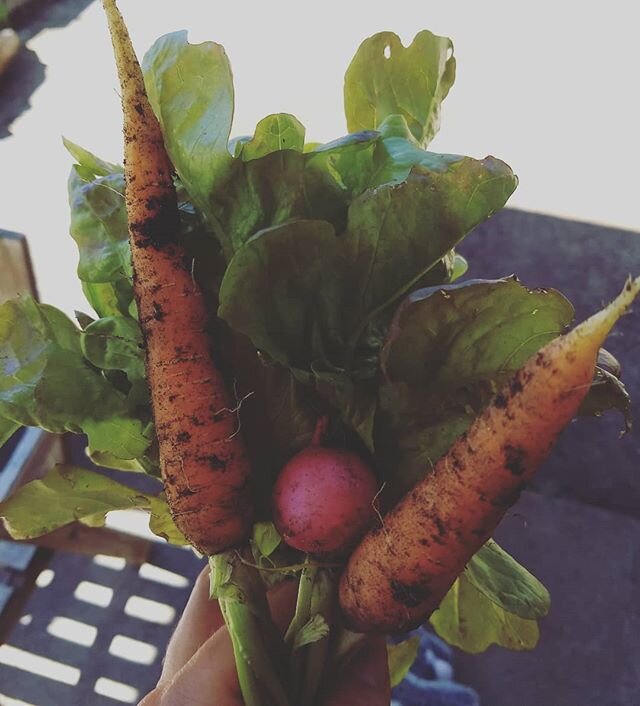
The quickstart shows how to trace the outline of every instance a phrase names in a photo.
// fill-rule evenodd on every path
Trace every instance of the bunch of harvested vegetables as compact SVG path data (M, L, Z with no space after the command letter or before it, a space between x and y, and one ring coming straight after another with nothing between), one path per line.
M533 648L550 599L544 587L490 538L565 426L587 403L596 384L599 410L620 405L626 393L600 351L607 334L640 290L640 280L629 281L616 301L566 334L573 308L557 290L530 290L516 279L459 281L467 264L454 248L474 227L502 208L518 182L504 162L429 152L426 147L439 128L440 106L456 77L451 41L423 30L406 49L391 32L364 41L344 77L348 135L327 144L306 144L304 127L291 114L270 115L259 123L253 137L230 140L233 100L231 72L223 48L211 42L191 46L182 32L160 37L139 65L114 0L103 0L121 82L125 144L125 168L106 162L72 143L65 142L76 162L70 178L71 232L81 253L78 273L95 316L77 312L77 326L61 312L24 296L0 306L0 445L22 425L87 435L89 458L102 467L149 474L159 479L157 493L142 493L99 472L59 465L0 504L0 515L15 538L33 538L75 520L98 525L112 509L147 509L152 531L175 544L190 544L210 561L212 596L219 600L232 640L246 706L319 704L324 675L343 666L362 634L402 631L429 621L444 640L474 653L494 642L513 649ZM267 588L282 580L298 580L296 613L283 637L270 619ZM400 680L417 654L412 641L391 648L392 683Z

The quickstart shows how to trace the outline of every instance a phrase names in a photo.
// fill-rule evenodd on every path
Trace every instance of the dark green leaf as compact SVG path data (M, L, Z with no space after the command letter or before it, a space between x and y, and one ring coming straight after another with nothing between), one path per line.
M505 374L516 370L535 352L547 342L561 333L573 318L573 308L567 299L555 290L529 289L514 278L498 280L474 280L416 291L404 300L395 315L381 359L386 374L392 380L426 387L430 390L450 390L483 379L493 379L498 372Z
M315 388L318 394L336 409L345 423L357 433L370 452L374 452L374 443L373 436L375 415L377 410L377 400L375 387L371 384L357 383L350 377L344 373L338 372L327 372L314 370L315 380Z
M310 391L302 386L287 368L277 365L265 366L266 388L265 398L267 402L265 411L269 419L272 436L271 440L276 457L283 462L306 446L312 438L318 416L318 412L312 404Z
M549 611L550 598L547 590L533 575L517 562L494 541L490 539L471 559L465 570L465 577L485 596L505 611L528 620L544 617Z
M592 385L577 414L585 416L599 416L609 409L617 409L621 411L624 417L625 426L623 433L629 432L632 426L631 399L624 385L620 379L621 369L619 362L606 349L600 349L596 369Z
M221 286L219 315L237 332L246 335L258 349L267 353L273 360L293 368L303 369L316 359L330 360L332 350L340 349L342 325L340 318L346 297L343 288L344 259L341 253L340 244L330 224L322 221L292 221L260 232L238 251L229 264Z
M377 128L390 115L403 115L413 135L420 145L425 146L435 136L439 127L441 103L446 97L455 79L455 63L452 40L424 30L417 34L412 43L405 49L398 36L391 32L381 32L364 41L359 48L346 73L344 92L346 117L349 131L354 132Z
M168 154L188 192L200 209L207 213L209 197L230 165L232 158L228 150L228 144L233 115L234 95L231 69L223 47L210 41L195 45L188 43L186 30L165 35L157 40L144 57L143 68L148 95L162 128Z
M85 329L96 320L92 317L84 312L78 310L74 310L74 315L77 322L81 329Z
M387 644L388 668L389 668L390 684L392 688L400 684L409 672L418 654L420 643L420 636L413 636L397 644Z
M100 319L90 324L84 331L81 338L82 349L85 356L94 366L107 370L123 370L131 381L145 378L145 369L142 336L138 323L132 319L119 316L113 316Z
M501 384L544 344L561 333L574 316L569 302L555 290L530 290L512 278L503 280L489 281L477 280L418 291L409 296L398 309L381 355L381 363L386 379L380 390L380 418L375 440L388 474L388 490L393 498L402 494L420 480L489 402Z
M347 205L343 188L337 183L333 174L317 166L306 168L311 161L308 156L292 150L269 153L261 158L245 162L240 159L235 160L224 183L213 195L208 207L218 225L216 235L219 239L227 260L253 236L258 232L293 219L316 219L327 220L339 228L345 227Z
M374 444L380 464L385 470L386 485L385 490L386 503L392 506L433 468L436 462L469 427L479 411L463 404L457 404L456 397L444 399L440 405L430 409L428 402L420 398L404 384L384 385L380 391L379 411L374 434ZM491 390L484 393L487 403L491 396Z
M456 581L443 600L439 608L432 614L430 621L440 637L450 644L472 654L483 652L493 643L512 650L524 650L533 649L537 644L539 633L537 620L527 620L506 611L479 591L468 578L465 572Z
M248 161L259 158L278 151L291 150L302 152L304 147L305 128L293 115L282 113L267 116L257 124L254 137L243 143L235 155L244 161Z
M354 314L354 328L359 336L363 323L402 296L412 287L472 229L502 207L516 185L515 177L506 164L492 158L481 161L461 157L444 171L431 172L421 167L415 168L404 184L388 185L366 192L353 202L349 210L348 227L344 239L352 265L350 274L355 301Z

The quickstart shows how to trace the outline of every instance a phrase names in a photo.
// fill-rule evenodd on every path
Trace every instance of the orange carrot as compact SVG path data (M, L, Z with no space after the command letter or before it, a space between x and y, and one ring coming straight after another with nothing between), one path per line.
M508 508L515 503L524 487L552 447L562 429L571 420L589 389L594 373L598 351L610 330L640 290L640 278L629 282L616 300L565 335L554 340L544 347L523 366L470 428L437 463L432 471L383 518L382 526L369 533L351 556L340 585L340 602L348 624L357 631L382 633L411 628L423 622L436 608L474 553L489 539Z
M146 368L159 447L161 470L168 502L176 525L201 553L213 554L235 545L245 538L251 525L251 504L249 486L249 462L242 440L236 433L237 418L222 376L213 361L207 332L208 312L202 295L192 276L189 260L178 238L179 225L176 195L172 179L172 168L165 149L161 129L146 95L142 73L123 20L113 0L103 0L112 39L122 94L127 212L134 275L133 283L146 350Z

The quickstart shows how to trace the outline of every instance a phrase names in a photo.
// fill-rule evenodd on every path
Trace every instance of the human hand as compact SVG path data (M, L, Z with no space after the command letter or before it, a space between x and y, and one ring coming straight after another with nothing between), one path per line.
M217 602L209 599L209 584L208 571L203 571L197 579L186 607L167 649L162 674L156 688L141 701L139 706L243 706L230 638ZM333 685L323 706L390 706L390 692L386 648L384 638L371 638L353 659L346 674ZM289 582L278 585L268 596L274 621L283 632L295 611L296 585Z

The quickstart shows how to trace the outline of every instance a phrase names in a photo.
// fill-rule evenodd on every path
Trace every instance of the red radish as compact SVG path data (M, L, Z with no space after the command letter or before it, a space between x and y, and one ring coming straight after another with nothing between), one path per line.
M348 552L358 541L374 521L376 514L374 502L379 487L374 474L359 456L347 450L325 447L312 442L311 446L296 455L283 468L275 484L273 497L274 523L287 544L302 551L318 554L340 554Z

